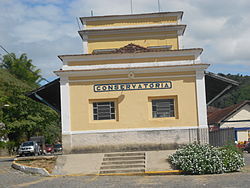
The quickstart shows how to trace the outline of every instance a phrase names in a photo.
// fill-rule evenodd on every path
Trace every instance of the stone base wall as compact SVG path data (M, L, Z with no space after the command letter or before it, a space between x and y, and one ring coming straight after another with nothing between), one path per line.
M208 128L202 128L200 129L186 129L164 130L149 130L139 131L115 132L93 133L88 133L65 135L62 136L63 146L64 153L80 153L103 152L126 151L153 150L157 150L176 149L180 145L197 142L202 144L209 143Z

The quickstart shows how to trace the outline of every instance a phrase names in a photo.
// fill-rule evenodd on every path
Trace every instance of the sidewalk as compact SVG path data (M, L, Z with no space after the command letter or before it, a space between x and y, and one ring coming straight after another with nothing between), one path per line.
M52 175L65 175L88 174L92 175L95 174L99 174L100 170L103 160L105 154L108 154L106 153L90 153L86 154L79 154L59 155L57 161L56 166L53 172L52 171ZM139 151L145 153L145 173L150 172L155 173L160 172L173 170L172 169L167 161L168 156L176 151L174 150L161 150L159 151ZM115 152L113 153L107 153L110 154L119 154L120 152ZM121 152L123 153L139 153L137 152Z

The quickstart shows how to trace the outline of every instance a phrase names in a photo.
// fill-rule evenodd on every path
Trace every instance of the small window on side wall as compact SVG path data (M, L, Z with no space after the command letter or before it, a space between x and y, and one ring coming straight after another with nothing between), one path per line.
M155 118L173 117L175 117L175 110L174 99L154 99L156 100L152 100L152 117Z
M108 120L115 119L115 102L111 102L113 101L109 102L93 102L93 119L96 120Z

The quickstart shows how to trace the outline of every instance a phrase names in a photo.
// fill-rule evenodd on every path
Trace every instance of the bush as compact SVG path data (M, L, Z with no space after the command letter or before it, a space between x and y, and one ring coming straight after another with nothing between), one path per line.
M231 143L229 144L224 146L219 149L224 150L229 150L234 151L241 155L242 157L243 155L243 150L241 148L235 147L237 146L233 143Z
M244 166L244 159L242 154L237 152L237 151L232 150L227 148L223 148L222 150L221 148L221 158L224 168L224 172L230 172L239 171L242 166Z
M1 148L4 149L6 147L6 143L2 141L0 141L0 150Z
M7 148L10 155L16 154L15 153L16 143L12 141L7 141L6 144L6 148Z
M231 149L219 149L215 147L208 145L190 144L183 147L179 149L173 154L169 156L170 162L178 169L182 170L186 173L191 174L213 174L218 173L238 171L244 164L244 160L242 155Z

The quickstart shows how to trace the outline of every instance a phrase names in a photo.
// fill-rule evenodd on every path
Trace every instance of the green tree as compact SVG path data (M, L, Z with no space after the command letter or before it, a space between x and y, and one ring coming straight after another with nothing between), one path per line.
M32 136L37 136L43 135L48 143L52 143L61 139L60 123L59 116L56 112L45 105L34 101L26 96L26 92L27 93L34 89L38 86L35 81L39 76L33 78L26 75L31 72L23 70L24 75L14 69L17 67L15 63L9 65L9 69L6 62L10 62L5 59L10 57L5 56L3 65L6 67L0 69L0 106L3 106L4 104L8 104L8 107L0 108L0 122L3 122L5 125L5 132L0 134L7 134L10 141L15 142L17 147L20 143L20 142L28 140ZM20 73L20 78L18 78L18 73ZM28 67L34 67L32 65ZM13 65L15 68L11 67Z
M28 59L27 55L24 53L19 56L21 57L15 57L17 56L13 53L9 53L11 54L4 55L2 61L2 68L3 68L7 69L10 73L14 75L19 79L24 81L28 83L28 84L35 85L41 80L40 69L38 69L32 64L32 60L30 59Z
M235 104L239 103L245 100L250 100L250 76L244 76L239 74L235 75L228 74L226 75L220 73L219 75L236 81L239 82L240 85L232 90L228 93L217 100L212 104L213 106L217 107L222 108Z

